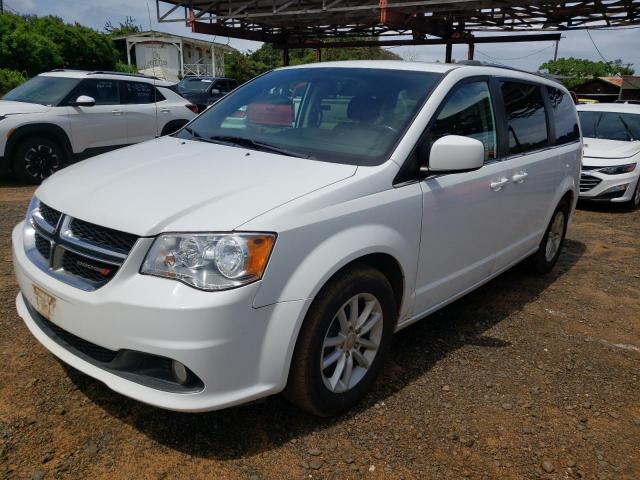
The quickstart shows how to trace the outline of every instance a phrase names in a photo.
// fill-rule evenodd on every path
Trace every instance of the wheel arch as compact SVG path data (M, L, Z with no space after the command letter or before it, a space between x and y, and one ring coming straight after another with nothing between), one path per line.
M66 131L61 127L57 125L49 123L36 123L19 126L15 129L7 140L5 157L8 159L8 164L11 169L13 168L13 157L15 150L20 143L30 136L39 135L50 139L60 144L63 149L67 159L71 158L73 152L70 139Z
M166 123L162 128L160 136L164 136L173 133L187 124L190 121L186 119L174 119Z
M279 345L281 349L266 348L263 352L263 358L261 363L265 376L270 377L274 373L272 369L274 365L278 365L278 390L283 389L287 383L295 348L309 310L317 294L339 274L356 265L366 265L378 270L389 280L396 299L397 316L396 322L400 316L407 289L406 274L400 261L389 251L367 251L347 257L328 273L314 290L313 296L304 300L300 300L300 310L296 321L292 323L283 319L277 319L268 330L264 345ZM281 341L283 334L289 338L285 343Z

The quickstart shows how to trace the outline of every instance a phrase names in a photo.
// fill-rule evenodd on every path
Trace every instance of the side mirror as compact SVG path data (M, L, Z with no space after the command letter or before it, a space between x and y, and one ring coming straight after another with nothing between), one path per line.
M211 91L212 94L214 95L218 95L220 94L220 90L216 88L213 88Z
M94 98L86 95L80 95L75 101L70 103L71 106L78 106L89 107L94 106L96 102Z
M421 172L431 174L460 173L472 171L479 169L483 166L485 155L484 144L480 141L469 137L454 135L448 135L438 139L431 147L429 158L429 165L421 167Z

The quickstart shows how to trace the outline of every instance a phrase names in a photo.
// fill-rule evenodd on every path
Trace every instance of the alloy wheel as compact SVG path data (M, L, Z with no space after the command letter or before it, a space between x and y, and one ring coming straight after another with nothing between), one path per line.
M24 167L26 172L35 179L43 180L59 169L60 165L59 156L51 146L43 144L38 144L27 149L24 156L25 163Z
M327 389L334 393L342 393L352 389L361 381L370 367L378 351L382 337L383 329L383 316L381 304L376 297L368 293L360 293L350 298L338 311L334 316L324 338L320 362L320 366L323 382Z
M548 262L552 261L559 249L562 241L564 231L565 215L563 211L557 211L549 230L545 250L545 257Z

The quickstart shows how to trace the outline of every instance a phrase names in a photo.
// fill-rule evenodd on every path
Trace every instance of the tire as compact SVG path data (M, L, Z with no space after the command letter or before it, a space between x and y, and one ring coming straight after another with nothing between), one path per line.
M315 298L306 316L296 343L287 385L283 394L290 402L311 414L324 417L337 415L351 408L364 397L380 372L389 349L396 321L397 309L392 287L386 277L376 269L365 265L356 265L340 273L327 284ZM361 316L367 308L370 313L360 323L359 319L352 323L350 319L354 297L359 307L353 309ZM360 337L353 331L346 336L341 335L345 321L347 325L359 327ZM340 341L339 345L322 346L325 342L330 343ZM324 369L320 366L324 360L329 365ZM335 374L342 364L341 375ZM339 311L345 314L341 321ZM346 377L351 371L350 380ZM377 350L372 349L377 343Z
M566 234L570 210L569 202L564 198L556 208L537 251L530 259L530 263L533 270L537 273L543 274L551 271L556 263L562 250Z
M22 182L29 184L38 184L64 166L66 158L64 151L60 145L55 141L47 137L34 136L20 142L14 151L12 164L14 176Z
M627 207L632 210L636 210L636 209L640 208L640 177L637 181L633 196L631 200L627 202Z

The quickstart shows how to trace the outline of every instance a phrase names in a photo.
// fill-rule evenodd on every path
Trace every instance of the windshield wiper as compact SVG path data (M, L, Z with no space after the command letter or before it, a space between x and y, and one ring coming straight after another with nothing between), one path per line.
M271 152L293 157L308 159L315 159L310 155L283 148L246 137L223 135L211 136L208 140L221 142L254 149L258 150Z
M630 141L635 141L635 138L629 126L620 114L618 116L621 122L624 126L627 133L630 139Z

